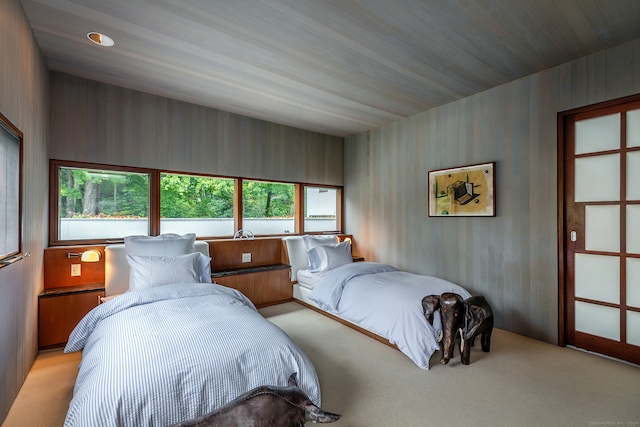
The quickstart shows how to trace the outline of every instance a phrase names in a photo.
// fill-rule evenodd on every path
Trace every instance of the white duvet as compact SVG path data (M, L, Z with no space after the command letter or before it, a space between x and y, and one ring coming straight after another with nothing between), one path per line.
M175 284L137 291L130 291L95 308L79 323L70 336L65 352L84 351L72 399L64 426L166 426L210 413L245 392L262 385L286 386L291 373L298 372L298 385L316 405L320 406L320 390L315 370L307 357L284 332L261 316L250 301L238 291L215 284Z
M383 337L396 346L419 367L425 370L429 369L429 360L432 354L439 349L438 337L441 330L439 314L435 313L434 325L429 324L424 316L421 302L423 297L432 294L439 295L445 292L455 292L465 299L471 296L467 290L460 286L439 278L400 271L389 265L370 262L359 262L345 265L329 271L320 279L308 297L316 303L324 310L338 315L362 327Z

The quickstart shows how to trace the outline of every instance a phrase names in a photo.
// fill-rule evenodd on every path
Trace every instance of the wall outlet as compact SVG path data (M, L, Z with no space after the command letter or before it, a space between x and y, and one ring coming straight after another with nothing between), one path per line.
M242 256L242 262L244 263L248 262L251 262L251 253L243 253Z
M81 264L72 264L71 267L71 276L80 276L81 274Z

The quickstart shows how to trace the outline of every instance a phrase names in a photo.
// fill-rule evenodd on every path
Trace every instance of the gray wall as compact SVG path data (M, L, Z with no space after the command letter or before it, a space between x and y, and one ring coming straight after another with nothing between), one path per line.
M132 166L273 180L293 181L332 185L343 185L343 138L315 133L144 93L56 72L51 72L51 111L50 158L108 164Z
M354 235L361 255L369 260L385 262L416 273L438 276L463 285L473 293L485 295L494 308L498 327L553 343L558 343L557 155L557 112L603 101L640 93L640 39L632 42L556 67L368 132L348 137L345 144L345 176L346 232ZM496 161L497 189L497 218L428 218L427 186L428 170Z
M0 270L0 422L4 419L35 358L37 351L37 296L43 286L43 250L46 245L47 227L48 163L47 157L48 73L29 24L18 0L2 0L0 4L0 102L0 112L24 133L24 186L22 206L23 210L23 250L30 252L34 255Z

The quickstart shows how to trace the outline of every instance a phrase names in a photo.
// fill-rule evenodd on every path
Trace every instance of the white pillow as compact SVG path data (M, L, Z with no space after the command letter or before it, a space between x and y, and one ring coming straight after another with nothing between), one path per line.
M177 234L168 233L157 236L144 236L140 235L128 236L124 238L125 248L127 255L144 256L159 256L164 257L182 255L188 254L194 252L194 244L196 237L195 233L189 233L181 236Z
M150 236L138 235L128 236L124 238L125 248L126 255L141 256L174 256L190 254L195 252L195 241L196 237L195 233L188 233L184 235L180 235L171 233L168 233L157 236ZM210 266L211 258L203 254L201 256L198 271L199 282L204 283L211 283L211 273Z
M310 263L309 271L316 273L319 272L331 270L340 266L354 262L353 261L351 251L351 246L349 242L346 241L338 244L328 245L319 245L315 247L308 252Z
M311 250L317 246L334 245L339 243L338 239L336 235L304 235L302 236L307 252Z
M127 255L127 260L130 266L129 290L136 290L176 283L198 283L200 278L199 273L200 258L205 256L198 252L185 255L163 257L159 256L147 256Z
M194 252L200 255L198 267L198 281L202 283L212 283L211 276L211 272L210 265L212 258L207 256L200 252Z

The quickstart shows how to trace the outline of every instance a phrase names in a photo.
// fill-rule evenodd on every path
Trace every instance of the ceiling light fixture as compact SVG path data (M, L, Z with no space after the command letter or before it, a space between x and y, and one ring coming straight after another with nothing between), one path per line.
M109 47L114 45L114 40L109 37L103 34L95 32L88 32L87 35L88 39L97 44L101 46L105 46Z

